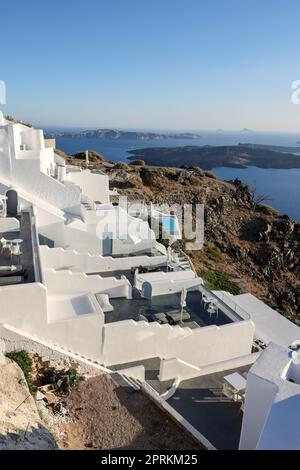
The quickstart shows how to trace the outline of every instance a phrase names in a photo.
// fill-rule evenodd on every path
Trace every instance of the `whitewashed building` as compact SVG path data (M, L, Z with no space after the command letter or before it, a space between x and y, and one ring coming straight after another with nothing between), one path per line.
M248 373L244 416L240 441L240 449L256 450L300 450L300 442L299 422L300 418L300 353L271 342L265 351L259 357Z

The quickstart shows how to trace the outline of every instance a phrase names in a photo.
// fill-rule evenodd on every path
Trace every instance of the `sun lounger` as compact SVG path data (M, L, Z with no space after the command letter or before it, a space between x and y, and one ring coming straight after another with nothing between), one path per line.
M200 326L197 322L193 321L189 322L188 321L184 323L183 326L192 329L200 328Z
M156 321L162 324L164 324L168 323L168 321L167 317L165 313L156 313L152 315L152 318Z
M22 265L14 265L10 266L0 266L0 277L7 276L23 275L24 273L24 271Z
M182 320L188 320L190 319L190 315L188 312L184 311L183 312L177 311L173 311L175 312L168 312L167 315L168 318L171 318L172 321L176 323Z
M24 277L22 276L8 276L6 277L0 277L0 286L4 286L8 285L19 284L24 282Z

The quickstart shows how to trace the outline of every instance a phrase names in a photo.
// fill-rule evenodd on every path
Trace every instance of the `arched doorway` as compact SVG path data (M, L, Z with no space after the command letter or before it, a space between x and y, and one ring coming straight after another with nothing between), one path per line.
M7 215L9 216L13 216L13 217L17 216L18 212L18 196L17 192L13 189L11 189L6 192L7 200Z
M141 295L143 298L148 299L150 300L152 297L152 285L148 282L143 282L142 286Z

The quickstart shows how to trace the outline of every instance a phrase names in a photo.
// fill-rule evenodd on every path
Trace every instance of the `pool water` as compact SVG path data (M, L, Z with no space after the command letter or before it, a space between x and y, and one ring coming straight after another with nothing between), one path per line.
M160 218L160 222L162 225L163 231L169 233L173 235L174 234L177 232L177 224L175 218L170 216L161 216Z

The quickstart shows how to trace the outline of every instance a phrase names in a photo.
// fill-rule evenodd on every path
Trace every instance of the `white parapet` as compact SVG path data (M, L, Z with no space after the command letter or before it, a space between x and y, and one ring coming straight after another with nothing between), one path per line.
M251 321L241 321L219 326L214 325L193 329L178 326L161 325L156 322L148 323L142 321L127 320L120 322L108 323L104 325L104 362L107 366L120 363L136 361L153 357L170 358L177 358L197 367L201 367L218 362L250 354L252 349L254 326Z
M41 259L44 269L51 268L58 270L67 269L73 272L95 273L99 272L125 270L129 270L134 267L143 266L165 265L167 259L166 255L154 256L148 256L146 255L115 258L109 256L93 255L86 253L79 253L78 251L69 249L67 250L59 247L55 248L50 248L47 246L40 246L41 255Z

